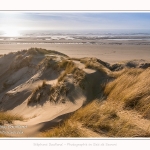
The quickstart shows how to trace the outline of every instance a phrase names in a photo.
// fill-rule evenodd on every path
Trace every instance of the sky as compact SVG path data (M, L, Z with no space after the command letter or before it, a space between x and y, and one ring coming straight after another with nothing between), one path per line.
M1 31L12 30L86 30L101 29L99 30L106 29L150 29L150 12L97 12L93 11L73 12L72 11L68 12L62 11L63 12L55 11L0 11L0 29Z

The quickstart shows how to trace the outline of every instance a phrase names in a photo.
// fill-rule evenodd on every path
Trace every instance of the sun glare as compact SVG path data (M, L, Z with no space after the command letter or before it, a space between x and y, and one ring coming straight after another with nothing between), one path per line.
M19 30L15 29L17 28L12 28L8 27L3 29L4 35L6 37L16 37L20 36Z

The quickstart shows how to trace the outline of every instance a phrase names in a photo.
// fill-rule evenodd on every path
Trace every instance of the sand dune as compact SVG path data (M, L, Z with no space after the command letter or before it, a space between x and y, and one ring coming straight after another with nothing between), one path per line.
M37 103L28 104L29 99L32 92L39 86L43 83L43 80L45 80L45 84L51 86L55 86L57 84L57 80L59 73L59 71L52 69L49 65L46 69L46 62L45 58L50 58L51 61L57 64L63 59L68 57L61 55L55 55L55 57L48 55L46 56L37 52L36 56L28 54L28 51L21 52L9 54L2 57L1 61L2 64L6 63L5 70L2 65L1 69L3 73L1 76L1 110L9 112L12 114L18 114L23 116L26 120L22 122L18 121L14 122L14 125L26 125L29 127L24 131L25 133L18 136L33 136L32 132L36 129L36 133L38 131L45 130L46 124L52 124L59 123L62 119L55 119L61 116L67 114L76 110L82 106L85 100L84 94L76 87L70 96L73 102L67 101L64 103L58 101L56 105L55 102L49 100L48 97L43 97L41 101ZM5 62L5 60L3 57L8 57L10 56L9 63L7 63L7 58ZM25 58L29 58L31 55L32 59L27 62ZM19 59L18 61L18 57L24 58L23 60ZM35 63L40 64L35 67ZM11 136L17 136L16 134ZM48 89L50 92L50 87ZM33 127L35 127L34 129L33 131ZM52 52L47 52L50 53Z
M72 114L82 107L86 105L96 99L104 99L106 95L104 89L107 84L111 81L114 80L119 71L123 71L125 68L130 69L146 69L150 67L150 63L146 60L138 59L127 61L122 61L118 63L109 63L96 58L96 57L71 58L66 55L56 51L49 50L37 48L31 48L28 50L24 50L7 54L0 57L0 110L4 112L8 112L13 115L20 115L25 119L22 121L13 121L13 125L12 123L11 126L21 126L26 128L18 129L13 129L13 133L11 132L7 133L7 136L18 137L33 137L37 136L42 132L53 128L58 126L59 124L63 124ZM90 136L95 136L99 134L84 128L81 123L77 122L80 124L79 130L88 131ZM10 124L6 121L4 127ZM21 134L17 133L21 130ZM6 131L7 129L3 129Z

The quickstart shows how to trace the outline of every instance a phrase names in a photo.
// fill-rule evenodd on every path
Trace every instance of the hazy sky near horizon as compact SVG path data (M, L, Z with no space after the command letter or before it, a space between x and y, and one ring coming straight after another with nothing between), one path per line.
M0 30L14 29L23 30L68 30L99 29L150 29L150 13L146 12L96 12L92 11L86 12L59 12L33 11L0 11Z

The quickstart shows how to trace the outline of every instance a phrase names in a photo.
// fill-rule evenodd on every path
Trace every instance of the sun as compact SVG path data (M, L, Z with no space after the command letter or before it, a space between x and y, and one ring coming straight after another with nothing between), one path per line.
M20 36L19 30L17 28L13 27L5 27L3 28L4 36L7 37L16 37Z

